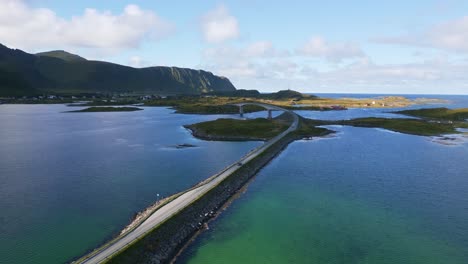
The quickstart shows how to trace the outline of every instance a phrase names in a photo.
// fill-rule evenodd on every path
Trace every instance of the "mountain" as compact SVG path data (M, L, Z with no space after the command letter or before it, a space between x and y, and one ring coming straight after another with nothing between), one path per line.
M118 93L125 92L159 94L197 94L224 91L235 91L236 89L228 78L217 76L207 71L173 67L162 67L134 68L107 62L87 60L79 56L63 51L55 51L32 54L16 49L11 49L0 44L0 96L15 96L40 94L45 92L52 93L77 93L81 92L92 93Z
M85 61L87 60L84 58L74 54L61 50L54 50L56 51L43 52L34 54L37 56L41 56L58 58L68 62Z

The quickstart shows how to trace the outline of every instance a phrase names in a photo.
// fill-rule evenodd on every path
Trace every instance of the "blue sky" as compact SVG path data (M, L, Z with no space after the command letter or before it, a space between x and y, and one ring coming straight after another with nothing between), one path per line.
M305 1L263 1L259 0L217 1L108 1L0 0L0 42L8 46L34 52L56 49L64 49L91 59L110 61L135 67L159 65L186 67L209 70L216 74L228 76L237 88L271 91L290 88L304 92L389 93L468 94L468 1L455 0L413 1Z

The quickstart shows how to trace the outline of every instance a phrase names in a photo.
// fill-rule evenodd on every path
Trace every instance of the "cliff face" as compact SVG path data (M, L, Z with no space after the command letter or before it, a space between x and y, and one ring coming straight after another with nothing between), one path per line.
M205 93L215 91L234 91L236 89L227 77L217 76L210 72L185 68L171 67L165 67L159 66L157 67L153 67L141 69L145 74L159 77L163 83L166 83L169 87L172 83L176 83L175 88L183 89L183 87L190 87L193 93Z
M207 71L173 67L151 67L139 69L101 61L90 61L73 54L62 51L47 52L34 55L18 50L10 49L0 44L0 95L29 95L37 93L50 92L68 93L77 92L101 92L105 93L126 92L161 94L195 94L222 91L232 91L236 90L229 79L215 75Z

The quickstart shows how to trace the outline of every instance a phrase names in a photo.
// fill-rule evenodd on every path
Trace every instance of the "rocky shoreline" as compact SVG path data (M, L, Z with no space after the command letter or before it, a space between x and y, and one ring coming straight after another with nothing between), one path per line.
M273 145L263 153L243 166L206 194L190 206L182 210L176 215L160 225L156 229L121 253L110 260L108 263L146 263L151 264L172 263L181 252L194 238L198 234L203 231L207 223L219 214L226 205L252 178L260 170L284 149L288 144L296 139L293 135L288 135Z
M250 137L240 136L228 136L212 135L208 134L203 131L199 129L197 129L195 125L184 125L184 128L188 129L194 137L198 138L199 139L210 141L265 141L269 140L265 138Z
M171 200L173 196L171 196L157 201L142 211L136 213L130 222L125 228L120 231L119 236L121 236L125 234L138 226L160 207L164 204Z

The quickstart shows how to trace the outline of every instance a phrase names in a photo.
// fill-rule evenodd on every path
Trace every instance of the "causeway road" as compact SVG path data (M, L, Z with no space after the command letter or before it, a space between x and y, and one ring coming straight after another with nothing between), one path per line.
M258 105L268 109L273 109L290 113L294 118L292 123L289 128L277 136L271 139L248 153L239 160L218 173L212 176L210 181L203 184L184 193L175 199L160 208L156 211L136 228L124 236L108 245L105 246L92 253L78 263L93 264L102 263L108 260L114 255L124 249L129 245L135 242L159 225L174 215L188 206L213 188L245 164L265 151L269 147L291 132L297 129L299 121L297 114L292 111L275 106L266 104L252 102L244 104Z

